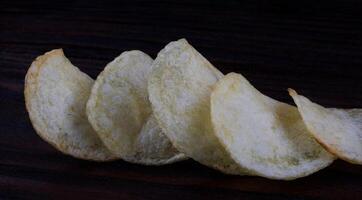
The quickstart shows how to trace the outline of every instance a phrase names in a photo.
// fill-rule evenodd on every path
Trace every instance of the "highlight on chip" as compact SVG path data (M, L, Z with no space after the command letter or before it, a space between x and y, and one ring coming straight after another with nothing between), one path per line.
M303 96L297 94L297 92L292 89L288 89L290 95L296 104L305 124L310 132L316 139L321 144L331 153L348 162L356 164L362 164L362 109L346 109L326 108L310 101L310 100Z
M197 161L205 165L230 174L242 174L247 173L237 165L223 147L214 134L211 126L210 115L210 95L212 87L223 75L184 39L172 42L165 46L159 53L153 64L154 68L149 79L148 90L150 99L155 116L159 124L163 131L177 149Z
M155 120L151 117L152 111L150 103L148 99L147 84L149 75L152 70L152 58L140 51L135 50L125 52L108 64L102 73L97 77L87 104L87 115L89 120L101 139L110 151L119 157L129 162L150 165L159 165L184 160L185 156L177 151L163 134Z
M254 88L242 75L234 73L230 73L220 80L215 86L211 96L211 117L215 134L231 155L234 160L242 167L247 169L257 175L273 179L280 179L289 180L309 175L331 164L334 159L334 157L315 141L306 128L298 111L295 107L275 100L264 95Z
M39 56L31 65L26 75L24 93L26 106L33 126L39 136L63 153L82 159L100 161L114 160L116 157L108 151L90 125L87 120L85 109L87 100L90 93L93 81L89 76L82 72L69 61L65 56L62 49L56 49Z

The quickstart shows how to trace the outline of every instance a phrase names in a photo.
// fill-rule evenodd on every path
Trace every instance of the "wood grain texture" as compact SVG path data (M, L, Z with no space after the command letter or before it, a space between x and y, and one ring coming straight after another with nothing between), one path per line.
M332 166L308 177L289 182L268 180L256 177L227 176L207 168L193 161L188 161L161 167L147 167L124 162L96 163L78 160L61 154L40 139L35 133L31 125L24 105L23 88L25 73L35 57L55 48L63 48L65 53L74 64L95 78L108 62L125 50L139 49L155 57L158 51L170 41L184 37L207 58L224 73L232 71L243 73L262 93L289 103L293 103L286 90L289 86L313 100L327 106L349 108L362 106L362 21L361 2L349 0L309 1L196 1L100 1L91 3L87 1L69 0L57 2L51 1L33 1L21 2L13 1L1 2L0 11L0 193L0 199L222 199L362 199L362 167L336 160Z

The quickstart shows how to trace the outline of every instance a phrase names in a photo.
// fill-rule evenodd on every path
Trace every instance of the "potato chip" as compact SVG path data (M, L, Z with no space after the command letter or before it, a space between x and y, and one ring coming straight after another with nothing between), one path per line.
M32 64L27 73L25 80L25 88L24 92L26 105L32 124L39 136L59 150L64 153L75 157L88 160L103 161L112 160L117 158L109 152L98 137L87 120L85 108L93 84L93 80L90 77L83 73L68 60L61 49L56 49L38 57Z
M102 140L111 152L123 159L130 162L151 165L156 165L165 164L185 159L185 156L177 151L159 129L157 124L151 116L152 112L151 106L148 99L147 84L149 75L152 70L152 58L140 51L135 50L122 53L121 55L107 65L102 73L97 78L93 87L87 106L87 115L90 122Z
M294 100L302 117L304 122L311 133L317 140L321 144L331 153L344 160L356 164L362 164L362 109L347 109L325 108L311 101L305 97L297 94L293 89L287 89Z
M154 68L150 77L148 86L149 96L155 116L164 132L178 150L197 161L203 164L230 174L241 174L245 173L231 158L214 135L211 125L210 116L210 95L212 86L224 75L215 68L198 52L184 39L169 43L164 49L160 51L154 62Z
M281 179L288 180L309 175L331 164L334 159L334 157L326 151L311 137L302 120L298 112L297 108L270 98L262 94L257 90L240 74L230 73L223 78L216 84L211 96L211 116L214 129L216 135L237 163L257 175L273 179Z

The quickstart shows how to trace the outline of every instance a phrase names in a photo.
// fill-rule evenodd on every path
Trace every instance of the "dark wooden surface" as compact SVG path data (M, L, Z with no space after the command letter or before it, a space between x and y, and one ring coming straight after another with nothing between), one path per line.
M63 48L71 61L94 78L106 64L125 50L139 49L155 57L158 51L170 41L184 37L224 73L235 71L244 74L258 89L274 98L291 103L291 99L286 92L287 87L292 87L301 93L324 105L348 108L362 106L362 4L357 1L330 0L326 1L206 1L202 2L186 1L134 1L116 2L104 1L96 3L75 0L58 2L50 1L28 1L24 2L10 1L0 2L0 199L188 199L362 199L362 167L339 161L321 171L308 177L289 182L268 180L263 178L251 177L228 176L207 168L191 160L163 167L147 167L119 161L108 163L97 163L78 160L61 154L44 142L35 134L25 110L23 92L24 76L30 64L35 57L54 48Z

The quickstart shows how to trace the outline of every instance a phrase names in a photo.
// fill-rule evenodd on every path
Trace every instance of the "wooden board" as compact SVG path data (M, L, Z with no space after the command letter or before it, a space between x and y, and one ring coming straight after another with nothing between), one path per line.
M139 49L155 57L158 51L169 42L184 37L217 67L225 73L232 71L240 72L265 94L288 103L293 103L285 90L291 86L302 94L323 105L348 108L362 106L362 4L358 2L333 0L325 1L215 1L99 1L93 4L86 1L18 1L1 2L0 12L0 199L187 199L362 199L362 167L339 161L321 171L308 177L289 182L268 180L263 178L251 177L228 176L207 168L191 160L163 167L149 167L131 164L121 161L106 163L97 163L82 161L60 154L36 135L31 125L24 106L23 87L25 73L34 58L54 48L62 48L73 63L95 78L107 63L125 50Z

